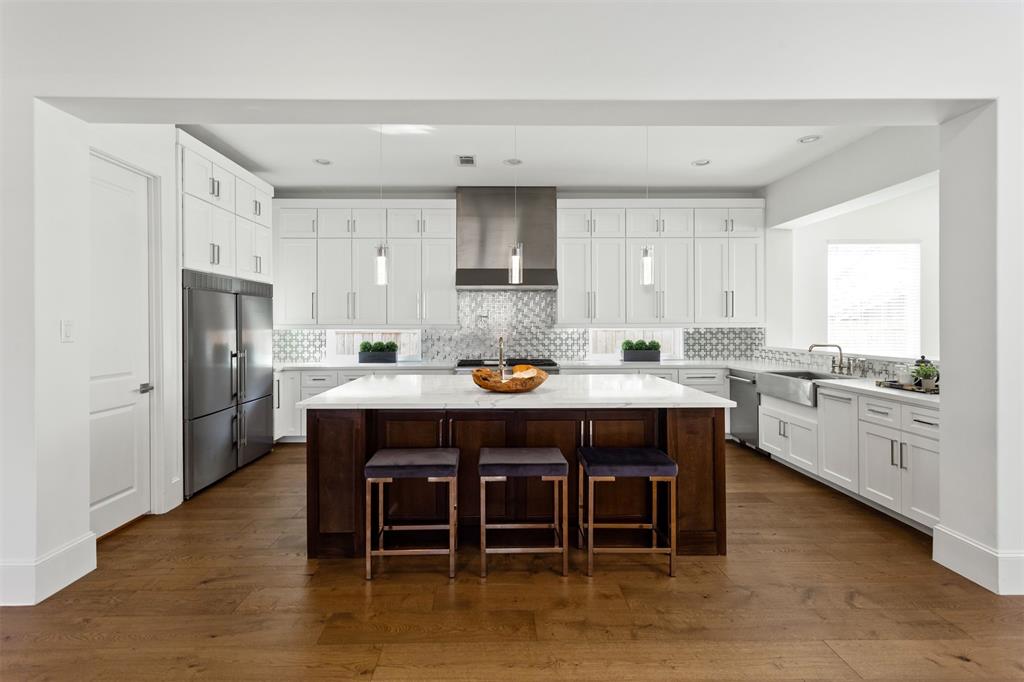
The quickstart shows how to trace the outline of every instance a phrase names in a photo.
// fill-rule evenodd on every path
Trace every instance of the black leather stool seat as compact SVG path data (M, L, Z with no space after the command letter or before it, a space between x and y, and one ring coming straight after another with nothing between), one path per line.
M513 477L531 477L568 476L568 463L558 448L481 448L479 460L479 475L486 477L496 476Z
M678 473L678 465L664 452L654 448L627 448L605 447L598 448L586 447L578 449L579 458L588 476L607 477L675 477Z
M396 448L378 450L365 465L365 475L367 479L386 478L400 479L405 478L441 478L456 477L459 459L459 448Z

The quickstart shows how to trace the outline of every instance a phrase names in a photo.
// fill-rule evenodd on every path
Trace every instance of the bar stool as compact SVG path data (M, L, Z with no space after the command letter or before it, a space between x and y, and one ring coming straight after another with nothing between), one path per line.
M364 469L366 485L365 534L365 563L367 580L372 580L372 556L449 555L449 578L455 578L455 560L457 525L457 480L459 453L458 448L402 448L378 450L367 462ZM418 524L386 525L385 520L384 497L384 484L391 483L396 479L414 479L420 478L432 483L448 483L449 517L447 524ZM430 548L384 549L384 531L418 531L444 529L449 531L448 548ZM378 490L377 549L373 550L372 515L372 500L374 483Z
M592 576L594 553L640 553L669 554L669 575L675 577L676 531L676 502L678 465L665 453L655 448L601 448L587 447L578 449L579 468L578 517L581 549L585 538L587 550L587 575ZM647 478L651 483L652 502L650 523L599 523L594 521L594 496L596 483L614 481L618 478ZM594 530L601 528L636 529L651 529L651 547L596 547L594 541ZM666 535L657 525L658 482L668 483L669 493L669 529L666 547L658 547L658 538ZM587 502L586 521L584 521L584 498Z
M479 460L480 490L480 567L481 577L487 577L487 554L562 553L562 575L568 575L568 544L565 530L568 526L568 463L558 448L481 448ZM486 523L486 485L490 482L505 482L509 478L519 478L540 477L542 481L553 482L553 517L551 523ZM554 545L550 547L507 547L493 548L487 547L487 529L550 529L554 531Z

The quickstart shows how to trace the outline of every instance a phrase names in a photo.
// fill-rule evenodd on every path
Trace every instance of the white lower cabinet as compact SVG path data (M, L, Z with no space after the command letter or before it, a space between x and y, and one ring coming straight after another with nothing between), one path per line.
M788 405L781 401L770 402L770 398L763 398L762 404L759 408L759 444L761 448L779 459L809 471L816 473L818 466L818 427L813 408L797 405Z
M244 218L236 217L235 233L236 265L236 274L243 279L272 282L271 229Z
M817 473L824 479L855 493L859 491L858 419L857 414L857 398L855 394L819 388L818 396L819 464Z
M901 464L900 509L901 513L929 527L933 527L939 523L939 448L937 440L903 432Z
M897 455L901 434L900 430L867 422L861 422L859 431L860 477L859 491L862 496L893 511L899 511L900 477Z
M274 436L275 440L285 437L299 436L301 425L299 411L296 407L296 403L300 400L300 379L299 372L274 372Z

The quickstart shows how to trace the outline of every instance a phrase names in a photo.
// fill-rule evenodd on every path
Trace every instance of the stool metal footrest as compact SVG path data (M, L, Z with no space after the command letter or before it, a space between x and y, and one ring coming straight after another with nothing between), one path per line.
M365 558L366 580L372 580L372 557L401 556L430 556L449 555L449 578L455 578L455 560L457 525L457 476L454 477L428 477L427 481L433 483L444 483L448 485L449 509L449 522L445 524L385 524L384 485L393 482L393 478L366 478L365 533ZM420 531L424 530L448 530L449 540L447 548L439 547L383 549L384 532ZM375 534L372 529L373 489L375 484L378 491L377 525ZM377 549L372 548L374 539L378 545Z

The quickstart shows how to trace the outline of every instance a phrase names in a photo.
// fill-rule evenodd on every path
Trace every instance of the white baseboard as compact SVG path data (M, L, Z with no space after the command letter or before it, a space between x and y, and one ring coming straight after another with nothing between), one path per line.
M0 605L32 605L37 604L96 568L96 537L94 533L88 532L32 561L8 562L0 564Z
M934 528L933 559L937 562L997 594L1004 595L1024 595L1024 552L1001 552L940 524Z

